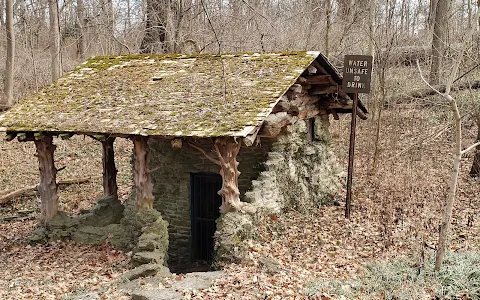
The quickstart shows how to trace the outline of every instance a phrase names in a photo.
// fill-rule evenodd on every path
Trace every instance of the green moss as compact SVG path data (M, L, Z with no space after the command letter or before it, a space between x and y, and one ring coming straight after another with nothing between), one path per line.
M103 56L91 58L37 94L15 106L6 113L0 125L8 130L89 132L170 136L181 130L183 135L206 136L224 136L243 130L246 126L261 124L257 114L268 112L269 108L295 81L300 74L313 60L316 56L301 52L287 52L274 54L239 53L218 55L206 54L193 55L174 54ZM153 77L163 78L153 81Z

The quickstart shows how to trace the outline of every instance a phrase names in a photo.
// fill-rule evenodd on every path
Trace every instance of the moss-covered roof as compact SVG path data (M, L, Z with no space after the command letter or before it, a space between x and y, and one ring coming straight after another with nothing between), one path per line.
M35 131L126 134L169 136L245 136L263 121L280 98L320 53L314 52L290 52L286 53L245 53L214 55L129 55L93 57L39 92L15 105L0 118L0 131Z

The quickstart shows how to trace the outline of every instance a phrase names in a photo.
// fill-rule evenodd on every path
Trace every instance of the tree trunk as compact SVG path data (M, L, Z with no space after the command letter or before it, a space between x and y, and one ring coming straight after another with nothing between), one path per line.
M226 138L217 138L214 143L214 148L215 158L210 155L198 144L188 143L193 147L197 149L208 159L221 167L219 174L222 176L222 188L217 192L222 198L222 204L220 207L220 212L222 213L239 211L243 207L239 197L238 178L240 174L238 170L238 163L236 159L239 151L241 147L241 143L236 141L232 138L224 137Z
M451 0L438 0L437 5L435 17L434 30L432 42L431 63L430 78L429 80L431 85L435 85L439 84L440 70L442 65L442 61L445 53L445 46L448 27L448 16L449 10L451 6Z
M0 103L0 109L5 108L11 107L13 104L13 78L14 72L13 68L14 64L15 44L15 37L13 23L13 0L6 0L6 23L7 45L7 54L6 61L5 76L4 95L3 99Z
M47 135L40 140L35 140L35 144L37 152L37 156L39 164L40 177L40 181L38 188L41 200L41 219L45 224L52 220L58 214L58 201L56 175L57 171L54 164L54 152L56 147L53 143L53 139L51 135Z
M134 144L134 166L133 179L135 187L136 193L135 199L138 210L153 208L153 185L151 179L151 175L148 169L148 154L149 150L148 145L148 137L143 137L139 136L137 137L133 137L132 140Z
M331 17L332 11L332 0L327 0L326 7L327 5L327 8L325 12L326 13L325 18L326 22L325 39L325 55L328 59L329 53L329 46L330 48L329 42L329 38L331 27L331 21L332 15Z
M480 146L477 146L476 149L473 162L470 171L470 176L475 177L479 176L480 174ZM480 107L476 112L475 116L477 127L477 141L480 141Z
M5 25L5 20L3 16L3 13L5 9L5 0L0 0L0 13L1 11L0 16L0 31L4 29L3 28Z
M115 164L114 155L114 150L113 146L115 139L114 137L111 137L102 142L102 153L103 175L103 180L104 196L113 196L118 199L118 190L117 183L116 179L117 171Z
M85 22L85 13L84 0L77 0L77 7L76 11L77 15L77 22L79 30L79 35L77 43L77 54L80 59L83 60L85 59L86 46L85 35Z
M376 5L375 0L369 0L369 4L368 11L369 9L368 16L368 25L369 37L368 50L368 54L374 57L375 55L375 13Z
M238 186L238 178L240 174L238 170L238 163L236 159L241 146L241 144L229 138L217 138L214 144L220 163L220 174L222 177L222 188L218 193L222 198L222 204L219 209L221 213L237 211L241 209L241 202L239 196L240 194Z
M58 5L57 0L48 0L49 8L50 30L50 40L51 62L51 71L52 81L54 81L61 76L60 51L60 38L58 12Z
M103 24L102 29L103 41L105 44L105 49L107 54L111 54L116 52L115 31L115 20L114 13L113 4L112 0L100 0L100 9L101 19ZM157 0L158 3L162 1Z
M433 30L435 25L436 12L437 8L437 1L439 0L430 0L429 4L428 21L428 28L431 30Z
M166 16L165 9L162 5L161 1L155 0L146 0L146 23L145 34L142 40L140 47L140 53L153 53L157 52L162 51L166 38L166 33L165 26Z
M454 113L455 125L455 135L456 139L453 168L450 183L449 193L447 197L445 209L441 225L440 224L439 241L437 246L437 250L434 270L438 272L442 267L445 256L445 251L446 251L448 235L450 227L453 210L453 205L455 197L458 180L461 159L462 155L461 142L462 133L461 122L461 117L455 100L447 94L450 99L451 106Z

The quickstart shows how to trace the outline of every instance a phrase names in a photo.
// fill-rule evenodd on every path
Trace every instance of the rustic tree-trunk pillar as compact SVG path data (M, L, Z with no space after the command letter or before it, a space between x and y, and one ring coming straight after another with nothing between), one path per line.
M58 209L58 201L56 177L57 170L54 164L54 152L56 147L53 143L53 138L51 135L47 135L40 140L35 140L35 144L37 152L37 156L39 164L40 177L40 181L38 188L41 200L41 217L43 222L47 223L53 219L57 215Z
M231 139L225 139L219 138L215 140L214 146L217 152L220 162L221 169L220 174L222 177L222 188L218 193L222 198L222 204L219 211L223 213L228 212L237 211L241 209L241 202L239 196L240 194L238 186L238 178L240 173L238 169L239 162L236 160L241 144Z
M222 203L220 207L220 212L222 213L239 211L242 206L239 195L238 180L240 173L237 168L239 164L236 159L242 143L236 141L234 138L217 138L214 143L214 152L216 157L211 156L199 145L190 143L191 146L197 149L205 155L208 159L221 167L219 174L222 176L222 188L218 193L222 198Z
M148 137L137 136L132 138L134 145L134 164L133 179L135 187L136 193L135 199L138 210L153 208L153 185L151 179L151 175L148 169L148 154L149 150L148 145Z
M114 150L113 146L115 139L114 137L110 137L102 141L102 153L103 175L103 180L104 196L113 196L118 199L118 188L116 179L117 171L115 164L114 155Z

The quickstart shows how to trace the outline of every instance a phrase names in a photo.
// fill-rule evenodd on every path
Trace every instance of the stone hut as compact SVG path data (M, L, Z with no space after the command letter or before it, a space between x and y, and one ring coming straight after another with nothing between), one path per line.
M39 92L14 106L0 118L0 131L6 131L6 140L32 141L36 144L40 173L39 189L43 224L40 233L47 237L61 236L84 242L99 243L107 240L120 246L134 249L137 263L157 263L175 265L186 265L198 261L241 259L247 248L246 243L257 219L262 216L280 212L286 205L302 209L321 204L340 187L342 173L336 166L328 144L329 136L328 129L330 114L337 120L339 114L352 112L354 96L341 91L342 77L323 55L317 52L286 52L282 53L255 53L175 55L130 55L93 57ZM57 210L58 199L54 155L54 138L67 139L75 134L90 136L102 143L104 196L93 209L79 216L67 216ZM117 198L116 169L112 144L117 137L131 139L134 146L132 164L134 190L132 199L122 205ZM365 120L367 111L360 101L356 115ZM99 219L99 215L108 215L107 221Z

